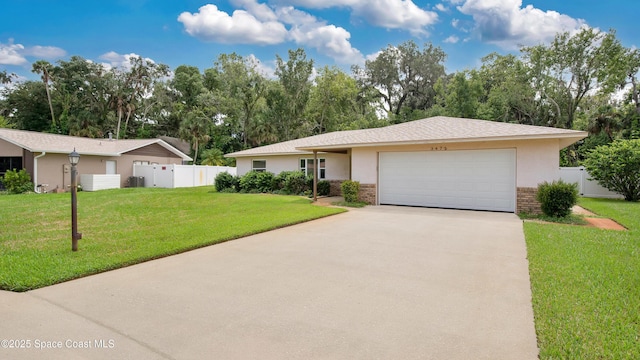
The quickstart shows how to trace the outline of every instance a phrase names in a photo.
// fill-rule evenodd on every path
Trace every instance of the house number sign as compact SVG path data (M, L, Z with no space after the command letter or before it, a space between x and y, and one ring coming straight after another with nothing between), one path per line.
M435 147L431 147L431 151L446 151L447 149L447 147L445 146L433 146Z

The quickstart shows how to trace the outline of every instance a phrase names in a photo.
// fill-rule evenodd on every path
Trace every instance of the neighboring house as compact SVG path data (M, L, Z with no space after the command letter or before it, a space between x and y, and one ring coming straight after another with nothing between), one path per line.
M310 174L314 172L314 158L318 159L320 180L326 179L332 182L332 192L336 193L340 181L350 179L360 182L360 198L371 204L385 204L514 212L539 211L539 205L535 199L538 183L559 179L559 151L587 136L586 132L554 128L439 116L380 128L333 132L232 153L225 156L236 158L239 176L252 170L278 173L284 170L303 170Z
M120 174L121 186L126 186L128 178L133 175L133 164L181 164L192 159L177 149L160 139L141 139L129 140L95 139L0 128L0 177L8 170L24 168L30 174L35 186L39 184L47 184L49 190L61 189L65 190L70 183L70 167L68 156L74 149L81 155L80 161L77 167L78 175L85 174Z

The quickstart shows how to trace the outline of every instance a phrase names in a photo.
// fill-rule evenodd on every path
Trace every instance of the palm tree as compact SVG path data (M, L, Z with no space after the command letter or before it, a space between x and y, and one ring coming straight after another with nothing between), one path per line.
M605 106L601 106L597 111L594 118L591 121L588 128L588 132L595 135L605 132L608 136L610 141L614 141L614 133L617 133L622 130L621 117L620 113L614 109L610 104Z
M55 127L56 125L55 117L53 108L49 86L49 81L52 79L50 74L52 69L52 64L44 60L39 60L34 62L32 66L32 72L40 74L43 82L44 83L50 109L52 120L52 127Z
M179 135L181 139L191 142L195 154L193 159L193 164L196 164L198 155L198 150L201 142L205 142L210 139L210 135L211 120L200 110L192 110L186 114L180 125Z

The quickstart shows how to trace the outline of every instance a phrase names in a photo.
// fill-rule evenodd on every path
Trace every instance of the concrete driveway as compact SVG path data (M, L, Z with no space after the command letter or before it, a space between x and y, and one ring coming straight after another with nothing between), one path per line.
M282 229L21 294L0 292L0 337L30 349L0 348L0 358L25 359L424 359L537 359L537 350L522 222L513 214L380 206L362 209Z

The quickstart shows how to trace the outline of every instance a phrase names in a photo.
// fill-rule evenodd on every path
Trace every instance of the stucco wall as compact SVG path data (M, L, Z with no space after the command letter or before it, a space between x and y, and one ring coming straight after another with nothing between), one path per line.
M266 170L277 175L283 171L289 171L300 170L300 159L305 158L313 158L313 154L307 155L286 155L280 156L242 157L236 159L237 173L241 176L252 170L252 160L266 160ZM326 160L325 165L325 180L344 180L349 179L349 169L350 167L348 155L344 154L318 153L318 159L323 158Z
M20 157L23 155L22 152L22 148L20 147L5 141L4 140L0 140L0 156L5 157Z
M168 164L181 164L182 160L179 158L132 155L125 155L118 157L104 157L98 156L82 155L77 166L78 171L78 175L85 174L106 174L106 161L111 160L116 161L116 173L121 175L121 186L124 187L129 176L133 176L133 161L147 161L151 163ZM64 154L47 154L37 160L38 164L37 179L33 180L38 184L48 183L48 190L53 190L57 188L67 190L70 180L70 172L64 172L65 165L69 165L68 155Z

